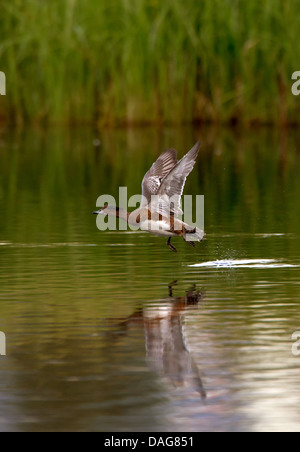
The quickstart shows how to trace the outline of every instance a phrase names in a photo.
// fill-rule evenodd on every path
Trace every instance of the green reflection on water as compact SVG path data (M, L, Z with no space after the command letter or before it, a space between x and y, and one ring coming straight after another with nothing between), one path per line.
M1 361L0 399L3 403L0 416L0 429L29 430L57 429L132 430L210 429L221 430L278 428L285 416L284 428L297 429L299 398L299 361L291 355L291 334L299 328L299 250L300 194L298 132L243 131L175 129L136 129L96 132L91 129L6 131L0 134L0 327L7 335L7 357ZM199 137L203 143L197 165L187 181L185 194L205 194L205 227L208 237L193 250L180 240L176 241L179 253L170 253L163 239L142 233L98 232L92 213L98 196L106 192L117 197L119 186L127 186L129 196L140 193L141 178L164 147L176 147L182 156ZM158 352L150 361L146 351L170 342L182 356L182 332L195 362L207 394L205 404L193 386L174 388L173 379L159 371L166 361ZM188 266L220 259L271 259L293 267L234 268ZM202 292L201 302L187 308L182 298L192 286ZM153 343L164 329L170 341ZM170 297L168 285L177 279L174 297ZM169 364L174 362L174 356L168 353ZM154 339L147 344L152 330ZM176 373L179 367L168 365ZM176 310L179 301L185 305ZM152 317L149 324L149 307Z

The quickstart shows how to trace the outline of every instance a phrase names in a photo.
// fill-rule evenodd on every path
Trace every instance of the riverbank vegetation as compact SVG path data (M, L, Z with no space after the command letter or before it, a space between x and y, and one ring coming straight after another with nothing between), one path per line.
M33 0L11 0L2 4L0 20L1 37L0 46L0 70L6 73L6 96L0 98L0 119L16 123L36 122L65 123L92 123L113 125L178 123L191 122L278 124L295 124L299 121L300 99L291 93L291 74L300 68L300 48L298 34L300 19L300 0L252 0L248 2L240 0L165 0L161 2L157 0L53 0L49 1Z

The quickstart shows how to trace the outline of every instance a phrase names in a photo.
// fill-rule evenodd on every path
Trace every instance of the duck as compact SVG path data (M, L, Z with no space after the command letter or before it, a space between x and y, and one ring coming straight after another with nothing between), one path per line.
M178 162L177 157L177 151L174 149L166 149L153 164L149 170L145 175L142 182L142 198L139 207L132 212L128 212L121 208L107 204L98 211L92 212L96 215L106 215L116 217L125 221L130 225L136 227L142 231L148 232L157 235L167 237L167 245L173 253L178 251L171 242L172 237L182 237L190 246L195 247L195 241L199 242L203 239L205 235L204 231L196 227L193 227L183 221L179 218L183 213L181 207L181 199L186 180L193 169L200 149L201 143L198 141Z

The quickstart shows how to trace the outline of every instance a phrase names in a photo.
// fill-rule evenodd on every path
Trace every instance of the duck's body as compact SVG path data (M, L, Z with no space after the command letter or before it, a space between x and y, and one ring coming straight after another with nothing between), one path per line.
M182 214L181 205L181 198L185 182L188 175L193 169L200 145L198 141L195 146L177 163L176 151L172 149L164 151L146 174L142 183L142 201L139 208L130 213L117 207L107 206L94 214L104 214L122 219L130 225L138 227L139 229L156 235L168 237L168 245L172 251L177 251L175 247L170 243L172 237L182 236L186 242L194 246L194 241L200 241L205 236L204 232L198 228L192 227L182 221L178 216Z

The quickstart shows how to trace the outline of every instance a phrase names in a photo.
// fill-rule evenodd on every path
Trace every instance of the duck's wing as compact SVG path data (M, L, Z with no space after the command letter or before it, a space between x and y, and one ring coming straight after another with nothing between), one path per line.
M187 176L189 175L193 168L198 154L201 143L198 141L193 147L173 168L164 178L162 181L151 206L152 209L167 217L173 215L177 216L182 215L181 202L181 198Z
M160 156L153 164L149 171L146 173L142 182L142 193L143 197L142 200L141 207L149 204L151 200L151 196L156 195L160 187L162 180L169 174L172 169L177 163L177 154L176 150L172 149L166 149Z

